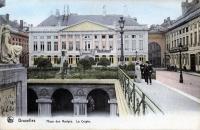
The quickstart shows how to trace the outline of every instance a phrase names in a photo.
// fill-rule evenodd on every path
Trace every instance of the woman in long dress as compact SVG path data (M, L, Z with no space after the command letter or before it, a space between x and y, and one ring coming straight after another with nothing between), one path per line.
M10 30L8 25L2 25L0 28L0 62L4 63L8 63L13 64L19 63L19 55L21 54L22 48L21 46L15 45L11 45L11 39Z
M139 83L141 83L141 71L139 63L137 61L135 68L135 73L137 77L135 81Z

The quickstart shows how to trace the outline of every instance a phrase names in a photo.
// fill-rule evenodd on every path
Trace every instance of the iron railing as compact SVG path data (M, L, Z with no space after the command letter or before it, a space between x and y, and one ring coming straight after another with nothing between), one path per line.
M129 108L132 114L137 115L146 115L151 113L158 114L163 114L164 116L164 112L148 97L134 82L134 79L131 79L123 70L119 68L118 71L118 76L123 92L124 95Z

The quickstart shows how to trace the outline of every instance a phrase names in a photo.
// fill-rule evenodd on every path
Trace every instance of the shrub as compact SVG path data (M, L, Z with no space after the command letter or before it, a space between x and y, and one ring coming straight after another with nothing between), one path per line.
M81 65L84 71L91 68L92 65L89 59L90 58L83 58L79 60L79 62L78 66Z
M135 71L135 64L133 63L131 63L127 65L126 70L129 71Z
M105 67L106 67L111 64L109 60L106 58L102 57L102 59L101 57L97 65L101 65Z

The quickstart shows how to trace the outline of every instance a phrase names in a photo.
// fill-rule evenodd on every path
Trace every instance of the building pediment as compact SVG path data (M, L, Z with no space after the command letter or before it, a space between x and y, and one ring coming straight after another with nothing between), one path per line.
M62 30L60 31L68 31L66 32L70 31L68 32L79 31L105 31L114 30L106 26L96 23L89 21L85 21L74 25L72 25L70 26L65 28Z

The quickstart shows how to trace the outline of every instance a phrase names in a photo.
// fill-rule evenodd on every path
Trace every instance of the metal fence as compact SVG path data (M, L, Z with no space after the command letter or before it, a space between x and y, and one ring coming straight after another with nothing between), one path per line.
M127 102L129 108L132 113L132 114L137 115L145 115L153 113L156 114L160 114L164 115L164 113L149 97L143 92L141 90L136 84L135 86L134 79L131 79L123 70L119 68L118 71L118 76L123 92L124 95Z

